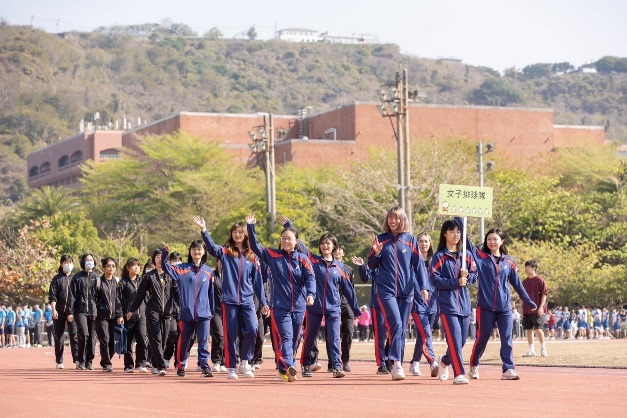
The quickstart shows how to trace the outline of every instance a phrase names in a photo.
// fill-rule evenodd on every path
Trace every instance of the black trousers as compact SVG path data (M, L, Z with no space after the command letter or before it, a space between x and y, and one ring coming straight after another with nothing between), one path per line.
M163 349L164 345L162 317L161 313L157 311L146 311L146 325L150 360L153 367L161 370L165 369L164 351Z
M48 344L46 344L50 347L54 345L54 325L51 325L45 324L48 341Z
M74 319L77 325L78 333L78 360L81 365L91 365L95 355L95 340L96 336L95 327L95 321L83 313L74 314Z
M178 323L176 318L162 318L161 322L162 330L162 338L164 339L163 356L165 361L169 361L175 355L179 332L178 329Z
M258 321L259 325L257 334L255 344L253 359L253 363L260 363L263 358L263 345L265 341L265 335L263 323L263 319L262 315L258 315Z
M211 354L211 361L215 364L224 365L224 338L222 320L222 315L216 314L211 318L210 323L211 347L210 356Z
M354 316L345 313L345 309L342 309L341 316L340 334L341 342L341 360L344 365L348 364L350 359L350 351L352 344L353 337L355 329L354 324Z
M146 318L144 317L137 320L125 321L125 326L127 330L127 349L124 358L124 364L125 368L130 368L144 366L146 359L147 333L146 328ZM132 349L133 342L136 342L136 352L135 361L133 361L133 347Z
M100 364L103 368L107 366L111 366L111 360L114 354L114 330L117 325L117 318L110 319L106 318L104 319L96 319L96 330L100 346Z
M64 336L66 325L67 325L70 343L70 347L72 356L72 362L75 363L78 359L78 349L77 326L75 321L69 322L66 320L68 315L60 313L58 315L58 319L53 319L55 353L56 363L63 363L64 343Z

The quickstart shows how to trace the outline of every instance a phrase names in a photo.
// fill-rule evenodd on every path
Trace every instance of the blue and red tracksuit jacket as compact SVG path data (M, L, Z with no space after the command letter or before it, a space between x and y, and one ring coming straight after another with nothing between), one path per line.
M317 314L323 315L326 313L339 313L341 309L341 299L340 290L347 300L356 316L360 314L360 310L357 304L355 292L348 276L346 275L343 263L338 260L333 260L330 265L321 257L308 252L308 257L313 269L316 282L316 297L312 306L307 307L307 310Z
M188 322L204 319L211 319L215 312L213 279L214 281L213 269L207 265L195 266L194 263L183 263L176 265L171 265L168 260L168 252L162 249L162 268L168 274L177 282L179 290L179 319Z
M374 271L369 269L366 264L361 264L363 265L358 266L358 270L360 279L362 283L367 283L370 279L372 284L371 289L371 297L369 305L369 308L379 309L379 305L378 301L376 297L376 275Z
M494 257L478 248L467 238L466 242L468 251L472 254L476 264L478 277L477 281L478 285L478 291L477 306L495 312L511 312L511 297L509 284L512 285L520 297L527 305L535 307L535 303L530 299L519 278L515 262L512 257L503 254L498 263ZM455 221L459 225L460 231L463 230L463 219L456 216Z
M477 278L476 267L469 251L466 251L466 260L469 273L466 287L459 286L460 271L462 266L462 258L460 254L453 254L445 248L436 252L431 261L431 281L434 287L437 291L437 302L439 307L440 313L446 314L466 316L470 315L471 306L468 286L476 282Z
M391 233L380 234L377 238L383 245L382 251L377 256L372 249L368 259L368 269L377 270L377 285L376 290L377 294L385 294L397 297L413 297L416 286L421 290L429 290L428 277L418 249L417 239L411 234L404 232L395 236Z
M254 295L255 293L262 306L266 306L267 304L263 287L263 281L257 257L253 255L252 260L240 253L236 256L230 255L227 248L216 244L212 239L209 233L206 230L202 235L203 240L207 248L209 254L216 258L221 262L222 268L222 303L241 305L254 305Z
M261 246L257 239L254 224L248 224L247 228L251 249L270 270L270 307L299 312L304 312L306 305L306 297L310 295L316 299L316 282L311 264L305 255L296 251L289 252L279 249L272 249Z
M429 297L428 301L424 301L419 289L417 287L414 293L414 299L412 308L412 312L416 312L422 314L436 314L438 310L437 297L437 291L430 280L428 280L429 288ZM428 271L428 265L426 261L424 261L426 271Z

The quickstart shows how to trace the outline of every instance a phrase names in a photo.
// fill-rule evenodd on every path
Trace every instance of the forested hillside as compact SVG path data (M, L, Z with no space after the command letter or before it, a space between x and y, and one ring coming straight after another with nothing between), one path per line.
M96 111L100 117L96 124L113 124L126 116L135 125L138 119L151 121L179 111L228 112L241 113L262 111L280 114L295 114L298 109L311 105L315 113L354 101L376 100L380 85L391 81L399 68L409 68L411 89L425 90L425 103L544 107L553 107L557 124L592 124L606 126L607 137L622 143L627 137L627 58L604 57L593 65L599 73L577 72L569 63L533 64L519 71L512 69L501 75L490 68L469 66L453 61L423 59L402 55L396 45L363 45L299 44L276 41L228 40L190 36L186 31L165 30L158 25L147 25L140 31L135 28L102 29L91 33L68 33L57 36L37 30L0 23L0 200L6 205L19 201L28 193L25 184L25 157L30 151L77 133L80 119L93 122Z

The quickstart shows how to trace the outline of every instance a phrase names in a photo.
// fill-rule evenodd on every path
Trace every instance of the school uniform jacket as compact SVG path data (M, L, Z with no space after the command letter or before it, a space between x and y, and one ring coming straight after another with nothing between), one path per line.
M93 289L98 278L98 275L93 271L89 272L89 273L84 270L74 275L71 285L72 297L72 310L74 314L84 314L90 317L96 317L97 313L95 304L93 302Z
M413 297L416 285L421 290L429 290L427 273L420 255L416 238L411 234L404 232L395 236L391 233L380 234L377 239L384 246L377 256L372 249L368 259L368 269L377 270L377 294L385 294L397 297Z
M417 287L414 293L414 299L412 308L412 312L416 312L422 314L436 314L438 310L437 299L437 291L430 280L428 280L429 289L429 297L428 301L424 301L419 289ZM426 261L424 261L425 268L428 272L429 267Z
M222 282L222 303L241 305L250 305L254 304L253 294L260 300L263 306L267 305L263 288L263 282L257 258L254 254L251 260L244 254L231 255L226 247L218 245L213 241L209 233L206 230L202 235L203 240L207 248L209 254L221 261L222 271L221 270Z
M98 281L94 284L91 292L94 298L93 302L96 306L97 312L97 319L99 320L112 319L117 318L116 311L117 290L118 282L116 278L112 276L111 280L107 280L104 275L100 277L100 283L98 286Z
M254 224L248 224L247 227L250 245L253 251L268 267L270 271L270 307L299 312L304 312L306 305L306 297L311 295L315 300L316 294L316 283L311 263L305 255L297 251L287 252L283 250L267 248L260 245L257 239Z
M467 237L466 244L475 261L478 275L477 281L478 285L478 291L477 306L495 312L511 312L511 297L509 284L512 285L520 297L527 305L535 307L535 303L530 299L519 278L515 261L509 256L503 253L497 264L496 258L478 248ZM456 216L455 220L461 231L463 228L463 219Z
M376 296L376 276L374 271L369 269L366 264L361 264L363 265L358 266L358 271L360 279L362 283L366 283L371 279L371 296L369 306L371 308L379 309L379 305Z
M211 319L215 312L214 297L214 273L212 268L207 265L203 265L197 266L193 263L183 263L176 265L171 265L168 260L168 251L162 249L162 267L177 283L179 290L179 319L187 322Z
M178 287L175 281L164 271L160 275L156 268L146 273L140 283L135 296L129 307L129 311L135 311L140 308L142 303L145 301L145 308L147 312L155 312L165 318L178 318Z
M136 321L145 317L145 303L142 297L141 302L138 309L131 310L131 304L136 296L139 285L142 277L138 276L134 281L127 277L121 279L118 285L118 289L116 301L116 317L123 317L126 322L126 315L128 312L132 312L131 321Z
M466 251L466 256L467 268L469 271L467 285L462 287L459 284L460 272L462 264L462 258L460 254L453 254L446 248L435 253L431 261L431 280L434 287L437 291L437 302L439 307L440 313L465 316L469 316L471 307L468 285L474 284L477 280L476 267L469 251Z
M355 315L360 315L360 310L357 304L355 292L349 277L346 274L343 263L338 260L333 260L330 264L322 257L308 252L308 257L313 269L316 282L316 297L312 306L307 307L308 311L322 315L326 313L340 313L341 309L341 294L345 295Z
M73 313L72 309L73 305L71 289L71 285L73 276L71 273L69 276L62 272L60 272L54 276L51 282L49 290L49 303L56 302L55 308L58 313L68 315Z

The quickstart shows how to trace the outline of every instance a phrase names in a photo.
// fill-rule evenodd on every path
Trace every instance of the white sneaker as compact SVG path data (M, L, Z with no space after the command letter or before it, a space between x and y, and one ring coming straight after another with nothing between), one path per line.
M399 380L405 380L405 376L404 369L400 366L394 366L391 373L392 375L392 380L396 381Z
M255 363L253 366L254 371L255 370L257 370L261 369L261 365L259 363Z
M501 380L518 380L521 378L520 377L517 372L513 369L507 369L502 375Z
M30 344L26 344L26 348L31 348L31 344L29 343Z
M238 379L237 370L238 369L233 368L229 368L228 371L228 379L238 380L236 379Z
M311 371L314 372L320 370L322 367L320 363L318 361L310 366Z
M136 369L138 369L140 373L147 373L148 371L147 367L141 366Z
M57 369L64 369L64 364L62 363L58 363L56 366Z
M43 347L42 344L37 344L37 348L42 348Z
M541 351L541 356L543 357L547 357L548 355L546 348L542 348Z
M254 374L252 370L250 365L248 364L245 366L244 367L241 363L239 367L238 365L237 371L245 377L248 378L254 378Z
M472 366L470 369L469 375L470 379L479 379L479 375L478 366Z
M535 351L531 350L530 349L527 353L523 354L523 357L535 357Z
M458 385L465 384L469 384L469 380L467 379L465 375L459 375L453 379L453 384Z
M220 372L220 365L218 364L214 364L212 368L211 369L212 372Z
M422 372L419 369L419 362L412 362L409 369L409 373L413 375L414 376L422 376Z
M431 377L437 377L438 375L439 370L439 366L437 362L435 361L430 365Z
M438 374L439 380L444 381L448 380L448 366L445 365L442 361L442 355L439 359L438 363L439 365L439 369Z
M151 370L151 374L156 375L158 374L158 369L156 368L152 368Z
M220 365L219 371L222 372L227 372L227 368L223 365Z

